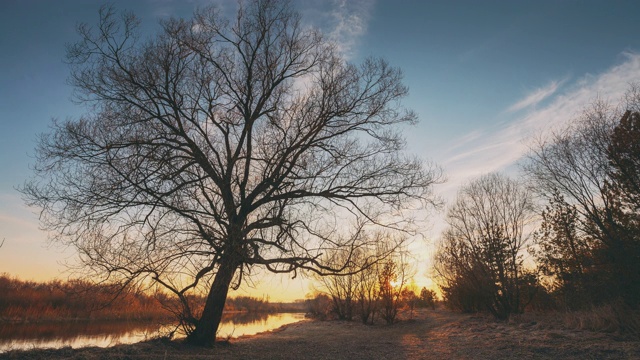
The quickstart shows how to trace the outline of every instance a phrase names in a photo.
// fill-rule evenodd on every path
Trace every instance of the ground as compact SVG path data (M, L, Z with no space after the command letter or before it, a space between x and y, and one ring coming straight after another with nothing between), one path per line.
M422 310L393 325L381 325L367 326L356 322L307 320L286 326L275 331L233 340L210 349L195 348L175 342L157 340L131 345L122 345L109 348L96 348L18 351L0 354L0 359L208 359L433 359L441 360L454 359L640 359L640 339L613 333L572 330L557 325L553 318L522 318L506 322L498 322L483 315L471 315L454 313L446 310Z

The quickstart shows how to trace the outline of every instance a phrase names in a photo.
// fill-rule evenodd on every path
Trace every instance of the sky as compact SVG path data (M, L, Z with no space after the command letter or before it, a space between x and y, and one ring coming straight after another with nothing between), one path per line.
M448 180L434 189L447 203L453 200L459 186L482 174L501 170L517 176L518 162L526 152L532 137L575 118L586 106L597 98L617 102L630 83L640 80L640 1L546 0L527 1L333 0L299 0L293 2L307 24L319 27L336 42L347 60L357 63L368 57L381 57L402 70L410 92L403 104L417 113L420 121L416 126L403 128L407 141L407 151L442 167ZM30 168L38 135L47 132L52 118L74 118L82 114L84 109L71 101L72 89L66 82L69 69L64 62L65 45L78 40L74 27L81 22L95 24L102 1L84 0L1 0L0 5L0 242L0 272L32 280L64 279L69 275L63 263L74 261L74 251L48 242L46 233L40 230L36 210L26 207L17 189L32 175ZM143 32L152 33L158 29L158 21L170 17L189 17L196 7L208 4L207 0L138 0L111 2L119 9L131 10L141 19ZM434 287L428 276L434 246L442 229L445 206L441 212L424 212L428 225L411 246L416 260L416 286ZM266 275L257 279L253 288L244 288L235 294L268 295L275 300L301 298L313 290L308 281ZM236 0L216 0L217 5L232 9Z

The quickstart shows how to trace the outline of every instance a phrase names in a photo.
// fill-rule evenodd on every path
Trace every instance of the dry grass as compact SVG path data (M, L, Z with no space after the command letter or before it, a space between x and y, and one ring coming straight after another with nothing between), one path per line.
M553 330L562 329L566 329L580 331L601 332L613 334L617 338L623 338L640 340L640 311L636 310L630 310L618 304L613 305L609 304L592 308L588 310L574 311L570 312L564 311L530 312L520 315L513 315L509 322L516 325L532 322L540 324L538 326Z
M631 337L640 338L640 313L637 311L630 311L625 309L619 305L604 305L591 310L566 313L563 318L565 326L572 329L609 332Z
M13 322L53 321L76 320L114 320L118 319L139 320L166 319L169 314L153 296L125 289L121 291L117 285L95 284L79 280L63 281L56 280L42 283L12 278L5 274L0 274L0 321ZM121 294L116 298L117 293Z
M507 323L495 321L483 315L465 315L442 310L430 311L419 311L413 320L405 320L390 326L383 325L367 326L354 322L326 321L306 321L289 325L272 332L234 340L211 349L196 348L174 342L153 341L139 344L118 346L104 349L98 348L47 350L38 350L0 354L0 358L13 359L236 359L368 359L376 358L393 359L575 359L640 359L640 341L621 337L613 333L588 331L564 328L557 318L535 320L523 316Z

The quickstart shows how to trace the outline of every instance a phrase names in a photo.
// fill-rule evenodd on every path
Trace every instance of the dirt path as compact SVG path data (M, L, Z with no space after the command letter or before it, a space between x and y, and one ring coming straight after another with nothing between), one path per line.
M47 350L38 350L0 354L0 358L17 359L212 359L321 359L492 359L640 359L640 341L619 338L612 334L550 328L537 322L507 323L496 322L483 316L457 314L443 310L418 312L414 318L389 326L383 325L367 326L354 322L326 321L306 321L286 326L273 332L234 340L230 344L220 345L213 349L200 349L174 343L151 342L103 349L99 348Z

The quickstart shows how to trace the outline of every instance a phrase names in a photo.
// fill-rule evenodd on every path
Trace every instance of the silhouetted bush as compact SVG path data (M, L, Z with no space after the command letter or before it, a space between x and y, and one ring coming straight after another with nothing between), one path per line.
M417 305L418 307L435 309L437 298L435 291L428 289L424 286L421 290L418 301Z
M513 313L522 313L529 301L535 287L536 277L529 274L523 264L523 258L528 238L524 228L534 216L533 201L530 191L520 182L497 173L480 176L461 188L455 202L449 209L446 217L449 227L443 232L441 244L436 254L436 270L445 301L449 307L468 312L487 310L500 319L507 319Z
M332 312L332 301L330 297L324 294L318 294L314 297L306 300L307 316L310 317L322 320L327 320L330 316Z

